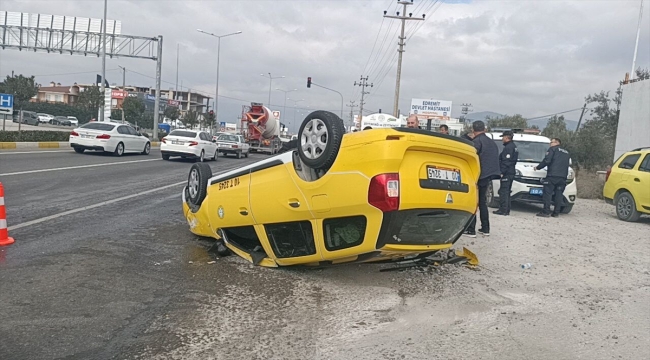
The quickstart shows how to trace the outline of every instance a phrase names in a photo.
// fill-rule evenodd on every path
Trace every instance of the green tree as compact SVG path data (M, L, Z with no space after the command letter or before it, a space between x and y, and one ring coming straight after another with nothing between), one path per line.
M609 92L601 91L600 93L596 93L592 95L588 95L584 100L588 103L598 103L595 107L590 110L590 115L592 116L591 125L597 127L601 132L603 136L615 139L617 130L618 120L618 114L616 109L610 107L610 103L614 102L615 105L620 105L621 94L619 89L614 99L609 99Z
M186 127L192 129L199 123L198 114L198 113L192 110L189 110L181 120Z
M582 168L593 169L598 168L610 163L614 153L614 145L615 139L610 137L603 136L599 122L590 121L574 135L570 142L566 146L574 160Z
M170 106L165 109L164 115L165 117L170 119L173 121L177 120L180 116L180 111L178 107L172 107Z
M84 91L81 91L76 106L85 109L94 114L98 114L98 111L104 102L104 98L98 86L94 85L85 88ZM105 90L110 91L110 88Z
M646 68L647 69L643 69L640 67L636 69L636 76L638 79L645 80L650 79L650 71Z
M215 124L216 118L213 111L209 111L211 112L203 113L202 116L203 116L202 123L205 128L210 129Z
M123 103L123 108L125 115L125 120L134 123L138 122L142 123L144 119L143 120L143 116L145 111L145 106L144 102L140 99L133 97L127 97ZM141 123L139 126L143 126Z
M516 114L512 116L506 116L498 118L492 118L488 117L486 118L488 127L491 128L505 127L510 128L518 128L525 129L528 127L526 118L525 120L520 114Z
M559 116L555 115L549 119L545 128L540 134L549 138L559 138L563 144L569 142L572 135L571 131L567 130L565 119L563 115Z
M20 108L26 104L33 97L38 94L38 88L35 82L35 76L27 77L22 75L7 76L4 82L0 83L0 92L14 95L14 108Z

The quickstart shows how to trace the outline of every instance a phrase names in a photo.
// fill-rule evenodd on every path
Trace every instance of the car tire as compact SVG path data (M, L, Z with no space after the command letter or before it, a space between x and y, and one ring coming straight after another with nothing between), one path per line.
M619 219L624 221L633 222L638 221L641 215L637 210L635 201L631 193L627 192L620 192L616 197L615 201L616 209L616 213Z
M74 147L74 150L75 152L80 154L84 152L85 149L84 148Z
M145 145L145 147L142 153L140 154L145 155L149 155L150 153L150 148L151 150L150 146L151 146L149 142L148 141Z
M245 157L248 158L249 152L246 152Z
M561 214L569 214L571 212L574 205L575 204L568 204L564 206L563 206L560 211Z
M305 165L314 169L320 169L327 170L332 166L337 156L345 130L343 120L333 113L319 110L311 113L303 120L299 130L299 137L298 152L300 159Z
M207 187L209 179L212 177L212 172L210 166L204 163L197 163L192 165L188 178L187 187L187 199L189 203L195 206L200 206L207 194Z
M205 154L204 150L201 150L201 152L199 156L196 160L197 162L202 163L205 161Z
M162 159L164 160L168 160L170 159L170 155L166 154L162 154Z
M500 206L499 200L494 195L494 193L493 184L491 180L490 182L487 189L486 200L487 205L491 208L499 208Z
M219 160L218 159L218 150L216 151L215 152L212 160L215 161Z
M242 157L242 153L240 152L242 151L236 153L236 155L237 159L241 159Z
M118 143L114 152L114 155L119 157L123 155L124 153L124 145L121 141L120 143Z

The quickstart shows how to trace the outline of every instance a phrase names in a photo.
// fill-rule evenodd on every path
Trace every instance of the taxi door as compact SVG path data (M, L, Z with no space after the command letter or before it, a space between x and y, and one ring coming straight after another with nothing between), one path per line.
M301 190L289 175L289 171L294 171L290 161L287 165L280 160L272 160L267 163L260 164L257 168L251 169L250 202L258 236L266 253L273 257L278 265L288 265L301 264L320 261L321 257L317 250L315 236L318 234L310 207Z

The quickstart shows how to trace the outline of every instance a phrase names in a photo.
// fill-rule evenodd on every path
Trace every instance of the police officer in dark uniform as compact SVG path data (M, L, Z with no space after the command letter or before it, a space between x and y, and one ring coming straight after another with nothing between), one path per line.
M500 181L499 196L500 205L499 210L493 212L494 214L501 215L509 215L511 202L510 201L511 189L516 170L515 167L518 160L518 150L513 140L514 135L512 131L504 131L502 135L503 149L499 156L501 177Z
M536 216L547 217L551 216L558 217L563 205L563 192L566 186L566 181L568 174L570 156L568 151L560 147L562 142L556 137L551 140L551 146L548 150L544 159L538 166L533 169L540 170L547 167L547 176L541 181L544 186L543 193L544 209ZM551 198L554 195L555 206L552 215L550 210Z

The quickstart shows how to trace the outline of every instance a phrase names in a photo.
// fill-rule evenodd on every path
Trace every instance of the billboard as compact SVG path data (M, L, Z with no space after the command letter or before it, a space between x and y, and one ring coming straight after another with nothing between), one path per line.
M419 121L426 124L426 119L432 119L434 123L442 121L447 121L451 119L452 101L427 99L412 99L411 107L408 115L414 114L417 115Z
M70 16L52 15L33 13L14 12L0 11L0 25L15 26L30 28L64 30L81 32L96 33L102 33L102 19ZM106 33L109 35L113 34L116 35L121 35L121 21L111 20L107 20Z
M372 128L388 128L399 127L403 125L400 120L388 114L376 113L368 116L364 116L361 122L360 129L364 129L368 126Z

